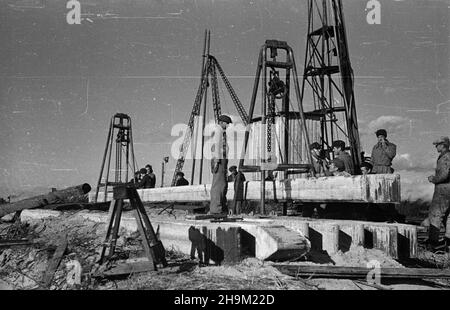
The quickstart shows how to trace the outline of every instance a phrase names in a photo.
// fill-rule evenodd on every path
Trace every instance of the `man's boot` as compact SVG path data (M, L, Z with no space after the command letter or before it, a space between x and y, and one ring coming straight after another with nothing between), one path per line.
M433 252L437 251L442 250L441 248L443 244L439 242L440 229L432 225L430 225L429 228L429 237L427 241L426 242L427 250Z
M450 253L450 238L446 237L444 238L445 248L445 252Z

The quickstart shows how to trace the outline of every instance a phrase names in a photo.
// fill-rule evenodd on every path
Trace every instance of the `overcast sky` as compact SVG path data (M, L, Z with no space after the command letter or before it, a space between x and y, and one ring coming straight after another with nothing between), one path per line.
M306 1L296 0L80 0L83 17L82 25L69 25L66 21L66 1L26 0L1 0L0 5L0 172L0 195L37 186L61 188L86 182L94 185L97 181L110 117L117 112L126 113L132 117L136 156L139 165L153 164L159 179L162 156L170 155L170 143L176 139L169 134L174 123L187 123L199 82L204 28L212 31L211 53L218 58L242 102L248 108L259 49L266 39L286 40L293 48L299 65L303 63L307 22L306 15ZM432 141L437 136L450 134L449 58L449 1L403 1L381 0L381 25L369 25L366 20L366 0L344 0L344 8L351 60L355 75L355 94L363 149L369 154L376 139L373 131L384 126L389 132L389 139L398 145L398 155L393 168L402 174L405 184L420 184L428 194L432 189L423 179L433 172L436 156ZM223 112L237 115L228 96L223 102ZM175 161L171 157L167 179L171 177Z

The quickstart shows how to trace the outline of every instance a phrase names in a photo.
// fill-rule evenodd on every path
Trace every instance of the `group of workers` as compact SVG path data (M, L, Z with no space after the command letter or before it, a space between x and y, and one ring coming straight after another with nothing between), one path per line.
M357 174L358 170L363 174L369 174L373 173L378 174L393 173L392 165L392 161L396 155L396 145L387 140L387 130L381 129L376 132L378 141L372 151L371 161L364 161L358 169L355 168L351 155L346 152L346 146L344 141L336 140L332 144L334 159L330 160L323 150L320 144L316 142L310 146L314 169L316 176L349 176ZM243 197L243 185L245 178L242 172L238 171L236 166L230 167L231 175L227 177L227 170L228 160L226 157L226 142L224 137L224 156L218 156L221 158L213 158L211 162L211 170L213 177L211 192L210 214L236 213L239 213L242 205ZM235 191L234 204L232 210L228 210L227 206L226 195L228 188L228 182L234 182ZM224 135L228 125L232 122L231 118L225 115L221 115L218 120L218 124L222 128ZM266 181L274 180L274 171L269 171Z
M378 142L374 145L369 161L363 155L361 166L356 169L350 154L346 152L346 146L344 141L338 140L332 143L334 159L330 160L323 150L320 144L316 142L310 146L316 176L351 176L360 172L364 175L371 174L393 174L392 162L396 155L397 147L387 139L388 135L386 129L380 129L375 132ZM450 207L450 141L448 137L441 137L433 143L436 147L439 154L435 175L428 177L428 181L436 185L428 218L430 225L428 243L431 250L438 249L443 246L448 250L450 246L450 216L448 215ZM227 168L228 160L224 157L212 160L211 171L213 175L211 193L210 214L228 213L226 197L228 182L234 181L235 192L234 203L231 213L239 213L243 200L243 184L246 177L234 166L230 168L232 175L227 178ZM219 118L219 124L224 131L232 121L228 116L222 114ZM446 218L446 232L444 241L439 239L440 226ZM226 149L226 141L223 148ZM273 172L271 175L273 180Z
M145 188L155 188L156 182L156 176L153 172L152 165L148 164L144 167L146 168L141 168L139 171L135 172L134 178L130 181L130 183L134 183L136 187L140 189Z
M346 147L345 142L341 140L337 140L332 142L332 147L335 158L330 161L319 143L315 142L310 145L311 153L316 176L349 176L357 174L358 172L354 165L351 155L345 151ZM378 140L377 144L373 147L371 155L370 161L363 157L359 169L363 175L370 174L389 174L395 172L392 168L392 162L396 154L396 145L387 140L387 132L384 128L376 131L376 135Z
M136 172L134 178L129 182L135 184L135 187L139 189L155 188L156 182L156 176L154 173L151 165L147 164L145 167ZM176 173L176 182L175 186L185 186L190 184L184 177L184 173L180 171Z

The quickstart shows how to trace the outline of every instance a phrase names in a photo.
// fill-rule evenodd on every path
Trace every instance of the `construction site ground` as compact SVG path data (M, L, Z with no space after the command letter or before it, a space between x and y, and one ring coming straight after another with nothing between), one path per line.
M72 216L76 211L63 211L60 216L38 220L32 223L12 222L0 222L0 239L16 239L27 238L32 240L32 244L0 248L0 289L22 290L43 289L59 290L74 289L85 290L89 289L106 290L127 289L152 290L326 290L372 290L385 289L392 290L415 289L450 289L450 280L399 280L393 281L381 280L381 286L370 286L364 280L358 281L334 278L296 278L284 274L275 268L275 262L261 261L253 257L246 258L238 264L217 266L200 264L198 260L168 248L166 250L168 266L155 272L137 273L118 278L94 278L91 273L95 270L106 229L106 224L82 220ZM420 247L419 259L407 262L399 262L387 256L379 250L356 247L345 253L340 252L330 256L332 261L322 259L327 255L312 252L302 260L288 263L295 265L328 265L354 267L367 267L368 261L377 260L384 267L406 268L404 267L450 268L450 259L447 253L433 254ZM121 230L118 242L118 257L126 259L142 256L138 233L131 233ZM63 236L67 236L68 246L49 287L43 287L42 280L54 252ZM81 264L83 272L80 286L68 281L69 268L65 265L71 261L77 261ZM183 218L187 212L176 210L170 213L161 209L147 208L150 219L154 216L170 218Z

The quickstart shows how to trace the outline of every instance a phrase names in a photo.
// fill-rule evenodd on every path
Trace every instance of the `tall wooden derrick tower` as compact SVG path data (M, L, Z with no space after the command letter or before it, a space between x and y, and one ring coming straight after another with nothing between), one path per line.
M307 120L311 140L320 143L325 151L332 153L332 141L337 140L343 140L349 148L355 167L359 167L361 160L361 153L354 93L354 82L353 71L351 66L344 18L342 0L308 0L308 29L306 45L303 80L301 93L302 103L306 111L304 116Z

